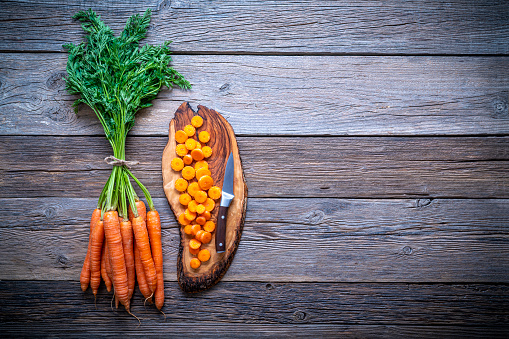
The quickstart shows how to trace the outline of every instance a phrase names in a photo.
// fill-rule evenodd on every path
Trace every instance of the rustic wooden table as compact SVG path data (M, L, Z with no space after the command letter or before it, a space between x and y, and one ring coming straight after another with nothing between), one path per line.
M218 337L297 336L398 337L508 337L509 333L509 7L506 1L238 1L157 0L125 1L0 1L0 216L0 335L26 336L144 335ZM61 44L81 41L83 33L71 15L90 6L118 33L129 16L151 7L154 16L146 43L173 40L174 66L194 84L193 91L162 91L153 107L140 112L128 142L128 158L142 162L134 170L151 191L162 215L166 290L165 318L152 307L144 308L140 292L135 293L133 312L142 318L142 326L124 312L110 309L110 297L102 286L95 306L92 294L80 291L78 278L87 245L88 219L111 168L101 160L112 152L92 111L83 106L75 116L61 79L65 74L66 54ZM247 218L237 255L224 279L210 291L186 296L175 281L179 230L162 192L161 157L173 113L183 100L217 109L230 121L237 135L249 190Z

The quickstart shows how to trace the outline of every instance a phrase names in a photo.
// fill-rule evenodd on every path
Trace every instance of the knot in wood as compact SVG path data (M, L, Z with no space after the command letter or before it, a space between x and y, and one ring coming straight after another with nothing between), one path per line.
M297 321L301 321L305 320L306 316L306 313L302 311L297 311L293 313L293 318Z

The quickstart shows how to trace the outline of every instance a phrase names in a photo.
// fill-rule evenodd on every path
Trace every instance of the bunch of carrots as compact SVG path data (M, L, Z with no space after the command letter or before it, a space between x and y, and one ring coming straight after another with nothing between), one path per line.
M116 300L125 306L130 314L130 301L133 294L136 278L140 289L145 298L149 299L154 295L156 307L160 310L164 302L163 261L161 237L161 225L159 215L155 209L149 192L130 170L132 162L126 161L125 147L127 134L134 125L136 113L143 108L149 107L163 86L170 88L176 86L186 89L192 86L171 65L169 42L158 46L145 45L140 48L139 43L145 36L149 26L151 13L148 9L144 15L132 15L118 38L92 9L76 13L74 18L79 20L87 38L81 43L64 45L68 52L66 89L71 94L80 96L74 103L76 112L80 103L88 105L94 112L104 129L106 138L112 146L113 156L108 157L113 168L99 197L97 206L92 215L88 248L80 278L81 287L84 291L90 286L95 297L102 278L108 290L113 289ZM134 190L131 180L134 180L143 193L149 208L149 212Z

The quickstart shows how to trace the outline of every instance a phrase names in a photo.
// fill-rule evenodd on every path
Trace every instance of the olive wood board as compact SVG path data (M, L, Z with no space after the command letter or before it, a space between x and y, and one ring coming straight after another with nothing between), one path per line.
M224 276L232 261L240 240L245 218L247 199L247 190L237 143L233 129L224 117L216 111L199 105L196 114L188 103L184 102L180 105L169 125L169 139L163 153L162 162L163 186L166 197L177 221L179 215L185 211L185 207L179 201L180 192L175 189L174 184L177 179L181 177L181 173L173 170L171 166L171 161L176 155L176 148L175 131L183 130L185 125L191 124L192 117L197 114L203 118L203 125L195 130L197 134L202 131L209 131L211 140L206 144L212 148L212 154L209 158L205 159L208 163L215 186L222 187L225 168L229 154L233 152L234 166L234 198L231 203L228 212L226 230L226 250L222 253L217 253L215 247L215 235L216 231L212 232L212 240L207 244L202 244L202 249L209 249L212 257L197 269L190 268L190 261L194 256L189 251L189 241L193 238L184 233L184 226L180 225L180 242L177 263L177 278L182 291L189 293L199 292L207 289L214 285ZM217 223L217 216L220 202L218 198L211 214L211 220Z

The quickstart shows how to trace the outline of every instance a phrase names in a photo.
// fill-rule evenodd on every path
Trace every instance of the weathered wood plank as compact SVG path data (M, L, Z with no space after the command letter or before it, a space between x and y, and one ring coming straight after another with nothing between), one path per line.
M381 4L377 1L346 1L339 2L323 1L239 1L157 0L145 1L141 9L138 2L128 1L90 2L49 0L51 1L3 1L0 5L2 38L0 42L0 50L37 51L61 51L64 43L81 41L82 33L79 24L70 18L75 12L91 7L99 13L112 28L119 32L130 15L143 12L147 7L153 10L153 19L147 41L151 43L160 43L166 40L174 40L173 48L180 52L235 53L336 53L483 54L509 54L508 34L509 10L504 2L494 0L478 2L459 0L437 3L433 1L387 1Z
M342 198L411 197L434 198L509 198L509 137L482 138L432 137L367 137L363 138L351 137L239 137L238 141L250 197L335 197ZM5 136L0 138L0 197L30 197L98 197L107 179L110 169L102 160L111 153L105 139L101 137L61 137ZM155 197L164 197L161 172L161 158L167 137L131 137L127 149L128 158L142 162L134 171Z
M335 234L358 236L419 236L430 237L439 235L463 237L468 236L506 236L509 232L509 200L505 199L338 199L319 198L299 199L276 199L250 198L248 206L242 240L251 241L296 240L306 239L325 240ZM44 199L34 198L14 198L0 199L0 220L9 220L9 222L0 224L0 228L13 228L29 231L70 230L85 228L96 205L97 198L71 198L49 197ZM178 227L165 198L155 198L154 203L160 213L163 229L174 229Z
M132 135L167 135L169 122L178 106L184 101L190 101L193 107L201 104L216 110L225 116L238 135L434 135L509 134L509 57L421 57L283 56L194 56L176 55L174 64L193 84L193 91L162 91L152 107L140 112ZM71 106L73 98L66 94L62 78L65 74L66 55L62 54L0 54L0 135L103 135L102 128L90 109L81 106L79 114L75 115Z
M271 240L242 239L233 262L223 281L274 281L381 282L509 282L509 239L506 234L488 234L458 236L457 232L449 233L445 230L424 234L400 235L351 235L340 230L322 231L322 238L302 236L298 239L279 238L276 233ZM70 225L58 230L46 230L28 231L22 228L0 228L0 257L0 280L77 280L86 254L88 239L87 225ZM165 280L175 281L179 238L177 227L162 230L163 243ZM251 225L246 222L246 230Z
M304 325L420 325L477 326L507 327L509 312L508 286L502 285L476 285L385 284L273 283L255 282L220 283L214 288L198 295L185 295L174 282L165 284L166 303L163 309L166 319L153 307L143 307L143 299L137 290L134 296L132 311L142 319L142 326L138 328L138 323L124 311L112 311L111 298L102 287L95 306L92 293L82 293L77 282L39 282L23 281L17 282L5 281L0 283L0 300L2 305L0 316L2 325L34 324L42 329L54 330L57 322L63 330L68 326L90 325L92 321L99 330L112 326L118 331L130 332L155 327L163 330L162 325L180 324L192 329L195 323L203 330L214 324L222 325L265 324L297 325L296 329Z

